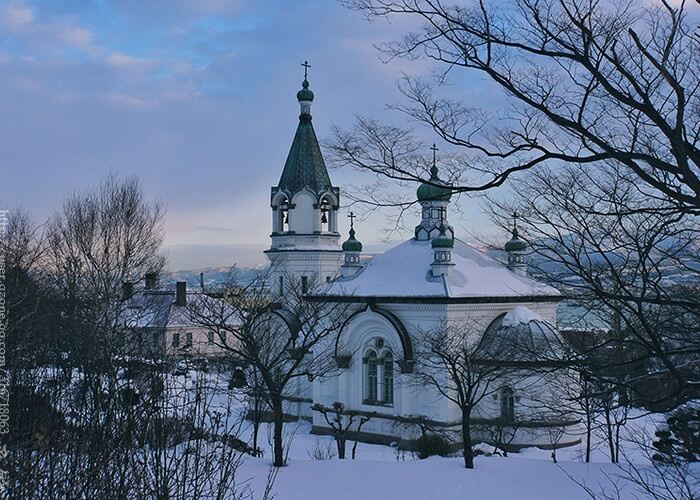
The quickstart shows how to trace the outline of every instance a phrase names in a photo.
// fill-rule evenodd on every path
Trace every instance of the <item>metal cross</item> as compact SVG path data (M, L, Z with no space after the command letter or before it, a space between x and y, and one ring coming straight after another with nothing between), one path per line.
M430 149L432 150L433 154L433 166L437 165L436 164L436 152L440 149L436 146L435 142Z
M312 67L307 63L309 62L305 60L303 64L302 65L304 68L304 79L307 79L307 76L308 68Z
M353 229L354 225L354 218L357 217L354 213L354 212L351 211L348 216L350 218L351 222L351 229Z
M518 227L517 226L517 220L518 216L517 211L514 211L513 214L514 228Z

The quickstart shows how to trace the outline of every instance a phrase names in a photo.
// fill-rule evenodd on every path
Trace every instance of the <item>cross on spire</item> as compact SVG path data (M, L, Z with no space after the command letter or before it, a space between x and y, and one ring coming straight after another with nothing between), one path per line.
M350 228L353 229L354 229L354 218L358 217L351 211L348 216L349 219L350 217Z
M431 148L430 148L433 154L432 162L432 166L430 170L431 175L431 179L436 179L437 177L438 170L436 164L436 154L438 150L438 149L435 143L434 143Z
M308 74L308 68L312 67L309 65L307 60L305 60L303 64L301 64L304 68L304 78L306 81Z

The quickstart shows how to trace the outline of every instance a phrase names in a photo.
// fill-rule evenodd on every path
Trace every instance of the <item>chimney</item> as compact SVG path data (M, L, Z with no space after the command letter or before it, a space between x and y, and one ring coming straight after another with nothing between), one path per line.
M128 300L132 298L133 297L134 287L134 283L132 282L123 282L122 285L122 300Z
M187 283L181 281L176 283L176 306L186 306L186 289Z
M145 278L145 289L148 290L152 290L156 288L157 284L157 273L146 273Z

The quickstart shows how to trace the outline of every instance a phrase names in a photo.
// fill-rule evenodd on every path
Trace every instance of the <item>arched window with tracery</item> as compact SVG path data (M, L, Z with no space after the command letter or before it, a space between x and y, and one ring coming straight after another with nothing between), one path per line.
M393 404L394 396L394 380L393 357L390 351L384 356L383 369L383 403L389 405Z
M366 372L366 395L365 399L370 403L373 403L377 401L378 372L377 355L374 350L370 350L367 355Z
M505 421L513 421L515 418L515 399L514 392L511 388L506 386L501 389L501 418Z

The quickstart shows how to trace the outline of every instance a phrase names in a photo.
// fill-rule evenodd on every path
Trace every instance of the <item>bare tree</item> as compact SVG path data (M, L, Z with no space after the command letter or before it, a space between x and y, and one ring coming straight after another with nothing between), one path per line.
M519 230L530 241L530 265L534 273L566 292L576 305L594 314L610 327L607 335L588 337L596 343L585 348L594 359L593 366L608 366L606 370L591 370L590 375L616 385L623 398L629 394L638 401L663 409L674 405L695 393L700 377L700 372L694 368L700 352L697 333L700 277L696 268L700 258L695 242L700 234L696 224L679 215L672 215L672 203L659 201L653 204L638 190L633 178L612 167L585 168L573 166L560 169L557 175L547 170L533 170L528 178L519 181L518 196L508 202L490 201L497 223L508 226L508 216L516 207L520 212ZM654 391L654 385L664 389Z
M501 418L491 419L489 422L476 426L488 439L489 443L495 447L494 454L500 451L504 458L508 456L509 451L512 451L512 445L521 427L521 421L514 419Z
M562 162L584 166L607 162L635 177L640 190L650 198L672 200L680 213L697 213L700 203L700 122L698 57L700 50L685 17L685 0L676 6L665 0L655 5L629 0L614 2L570 0L474 1L465 5L431 0L347 0L343 3L372 19L405 16L414 18L421 25L402 39L379 47L385 58L425 59L436 62L437 86L425 80L405 79L400 88L406 102L395 107L433 130L440 138L472 156L463 158L460 175L452 177L455 192L479 191L502 185L511 175L541 165L555 165ZM429 181L425 162L413 159L416 143L406 138L406 132L363 119L352 132L339 131L330 148L336 159L392 179ZM478 105L436 96L437 88L459 70L482 75L505 94L501 112L478 109Z
M338 459L345 459L346 451L346 444L348 433L352 431L353 424L357 423L354 431L356 435L360 433L361 426L375 416L376 412L371 413L349 410L345 410L345 406L340 402L335 401L331 407L327 407L320 404L314 404L311 409L322 414L326 422L332 430L336 443L338 455ZM352 454L352 458L355 459L355 446L353 446Z
M9 360L11 401L9 451L2 463L10 473L9 493L12 498L249 498L252 494L235 475L249 447L237 437L242 416L231 396L222 399L216 378L196 371L196 379L169 374L170 363L143 349L124 357L122 347L127 328L120 292L122 282L160 269L164 260L160 255L162 209L146 201L137 181L109 179L93 192L73 195L48 225L47 237L23 214L12 214L10 228L0 243L6 256L12 307L12 351ZM271 498L275 473L270 472L264 498Z
M474 469L474 459L472 433L472 418L475 407L488 396L500 389L500 385L507 370L498 364L484 363L484 354L479 346L482 330L474 325L462 325L453 324L441 326L433 330L421 333L419 346L416 351L415 375L418 383L431 386L459 409L461 417L460 422L460 432L463 448L463 457L465 468Z
M194 301L190 306L191 315L194 321L217 333L222 347L256 371L262 383L267 404L271 410L273 423L274 466L284 466L283 428L285 415L284 404L288 398L298 398L303 384L334 369L332 340L340 331L348 317L349 306L345 304L335 304L306 299L313 291L307 291L300 281L292 277L285 277L285 291L284 302L274 302L267 287L268 274L264 273L245 287L240 287L227 296L227 301Z

